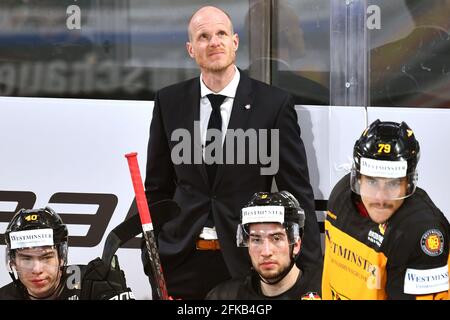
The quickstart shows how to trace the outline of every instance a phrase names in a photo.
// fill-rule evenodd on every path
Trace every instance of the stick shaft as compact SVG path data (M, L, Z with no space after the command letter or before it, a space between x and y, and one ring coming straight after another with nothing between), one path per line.
M137 159L137 153L131 153L124 155L127 159L131 177L136 199L137 206L142 226L144 237L152 271L154 277L152 285L156 285L157 298L161 300L165 300L169 299L159 255L151 218L151 214L148 205L141 176Z

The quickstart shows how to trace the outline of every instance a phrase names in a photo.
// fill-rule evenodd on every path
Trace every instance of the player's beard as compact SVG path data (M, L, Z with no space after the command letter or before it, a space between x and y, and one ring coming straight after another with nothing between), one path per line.
M221 60L213 61L211 62L206 60L205 62L199 61L198 62L201 68L210 72L217 73L218 73L222 72L226 70L232 65L235 63L235 58L236 56L234 52L232 52L231 55L227 56L227 58L225 61Z
M269 283L275 282L279 280L281 278L279 277L285 276L285 274L287 270L289 267L289 265L286 265L278 269L278 271L274 273L273 271L263 271L260 267L259 270L258 270L261 277Z

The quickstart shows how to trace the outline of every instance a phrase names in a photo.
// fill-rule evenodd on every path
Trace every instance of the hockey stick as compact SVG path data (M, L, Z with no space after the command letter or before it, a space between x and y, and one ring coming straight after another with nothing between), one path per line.
M158 296L157 299L162 300L168 300L169 298L158 251L150 213L142 181L137 159L137 153L135 152L124 155L127 159L133 185L136 198L136 202L141 222L144 237L146 244L148 254L150 259L150 263L157 286L156 291Z
M125 243L138 235L142 232L142 228L138 214L135 214L114 228L108 235L105 241L102 255L102 259L106 265L111 265L111 262L117 250Z
M108 265L110 265L113 257L118 249L130 240L142 233L142 226L138 212L129 217L124 221L115 227L108 235L105 241L102 256L102 260ZM158 220L153 219L152 221L155 237L157 240L158 233L161 229L163 224L179 214L180 210L179 206L172 200L166 199L150 204L149 209L154 215L158 216ZM132 207L136 206L134 202Z

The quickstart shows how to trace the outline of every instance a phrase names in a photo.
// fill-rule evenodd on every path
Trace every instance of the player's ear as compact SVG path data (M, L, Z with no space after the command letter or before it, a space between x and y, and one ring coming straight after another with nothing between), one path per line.
M301 247L301 244L302 240L300 239L294 243L294 246L293 251L294 255L298 255L300 251Z
M234 33L233 38L232 36L233 42L234 51L237 51L238 50L239 42L239 37L237 33Z
M186 48L188 53L191 58L195 58L195 53L192 45L191 42L186 42Z

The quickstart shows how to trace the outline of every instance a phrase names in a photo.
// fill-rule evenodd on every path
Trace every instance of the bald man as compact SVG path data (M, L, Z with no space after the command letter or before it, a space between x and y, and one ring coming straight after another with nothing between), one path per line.
M239 37L234 31L230 16L219 8L207 6L195 11L188 24L188 40L186 44L188 54L199 66L201 76L161 89L156 95L148 147L145 187L149 204L165 199L174 199L182 210L153 217L162 227L155 231L158 235L159 250L169 293L173 298L192 299L202 299L211 288L227 279L244 275L251 266L246 251L236 247L235 240L240 210L255 191L270 191L274 177L279 189L291 192L306 210L306 227L301 259L307 264L321 266L322 260L319 231L314 209L314 197L309 180L306 156L292 97L286 92L249 78L235 66ZM247 134L245 143L238 144L239 132Z

